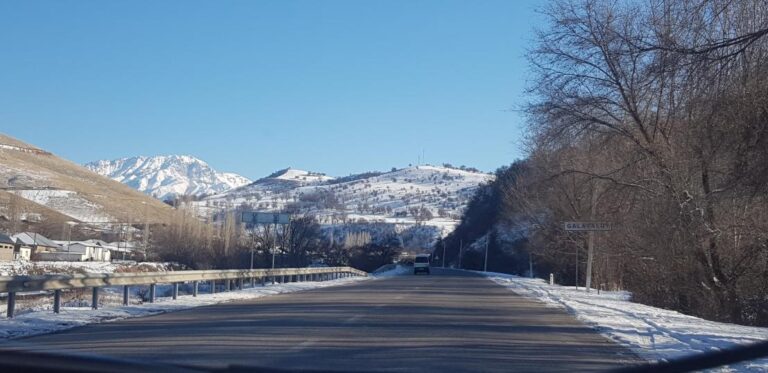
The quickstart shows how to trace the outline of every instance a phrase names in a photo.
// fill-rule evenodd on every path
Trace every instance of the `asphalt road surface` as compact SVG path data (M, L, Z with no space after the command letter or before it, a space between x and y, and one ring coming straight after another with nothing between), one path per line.
M267 297L247 301L209 306L160 315L87 326L59 333L23 339L20 343L40 350L95 354L143 361L158 361L176 364L221 367L231 364L292 370L460 372L523 371L604 371L639 361L632 353L603 337L562 310L545 307L542 303L519 296L485 278L465 272L433 269L433 276L404 276L360 282L356 284Z

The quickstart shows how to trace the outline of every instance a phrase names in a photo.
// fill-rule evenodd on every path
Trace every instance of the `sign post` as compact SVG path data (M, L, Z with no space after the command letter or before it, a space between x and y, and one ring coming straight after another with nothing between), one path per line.
M606 222L565 222L564 227L566 231L577 232L588 232L588 254L587 263L586 286L586 291L589 292L591 288L592 266L594 254L594 231L610 231L613 227L612 223ZM578 260L578 251L577 253L577 258L576 269L577 273L576 286L578 290L578 269L579 265Z
M274 237L273 244L271 249L272 253L272 262L271 269L274 270L275 266L275 259L277 248L276 249L277 241L277 225L286 225L290 224L290 214L282 213L256 212L254 211L244 211L241 215L241 221L249 225L254 226L260 224L267 226L274 223ZM253 248L251 254L251 269L253 266ZM273 285L275 282L275 278L273 274L271 277Z

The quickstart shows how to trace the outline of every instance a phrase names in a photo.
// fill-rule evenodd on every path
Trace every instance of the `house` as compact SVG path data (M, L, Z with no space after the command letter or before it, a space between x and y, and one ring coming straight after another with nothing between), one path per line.
M92 241L76 241L68 244L62 249L54 253L47 253L42 256L54 260L83 261L111 261L111 253L109 248L102 246L100 242Z
M36 259L40 261L66 261L70 262L81 261L88 261L88 257L87 254L76 252L69 252L62 250L63 251L49 252L44 252L36 254Z
M62 248L60 245L40 234L29 232L25 232L10 236L16 243L18 253L22 247L28 247L31 253L30 257L36 257L38 253L55 252Z
M111 251L111 256L113 260L122 259L132 259L137 250L137 245L133 242L111 242L104 246Z
M4 234L0 234L0 261L11 261L15 259L14 251L15 247L15 241L8 236Z
M16 260L27 260L25 261L31 260L32 248L29 246L22 243L18 240L16 240L15 245L14 252Z

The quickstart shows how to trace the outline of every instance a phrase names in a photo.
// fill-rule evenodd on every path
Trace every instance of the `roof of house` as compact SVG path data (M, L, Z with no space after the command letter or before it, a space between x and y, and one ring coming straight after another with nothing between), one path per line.
M25 245L31 245L44 246L56 248L61 246L51 240L40 234L32 233L28 232L24 232L12 236L11 238Z
M0 243L7 244L15 244L15 242L10 236L0 233Z

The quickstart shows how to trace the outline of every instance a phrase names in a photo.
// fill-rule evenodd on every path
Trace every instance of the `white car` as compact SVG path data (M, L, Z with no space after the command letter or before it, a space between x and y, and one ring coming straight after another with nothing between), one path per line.
M430 274L430 255L426 254L420 254L415 257L414 264L414 274L417 274L421 272L425 272L426 274Z

